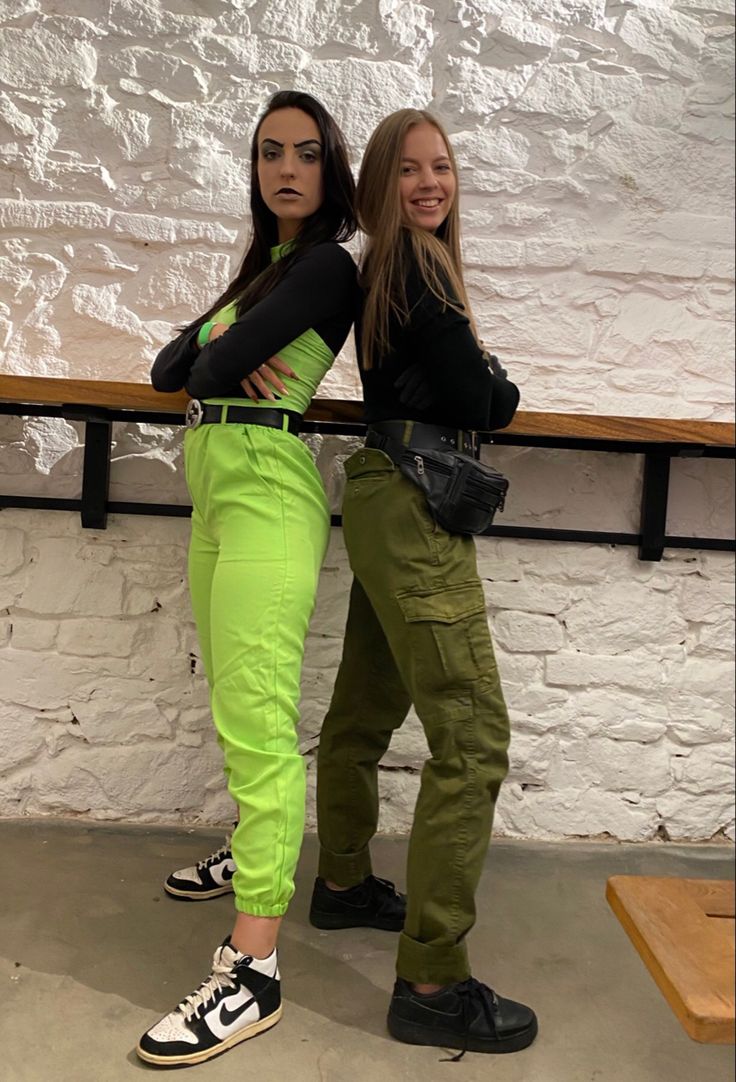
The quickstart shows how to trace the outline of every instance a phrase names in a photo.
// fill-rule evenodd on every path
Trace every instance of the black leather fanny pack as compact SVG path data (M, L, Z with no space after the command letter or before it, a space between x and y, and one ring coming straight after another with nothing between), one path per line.
M387 454L405 477L422 490L432 517L446 532L471 535L484 532L492 523L495 513L503 510L509 481L492 467L480 463L469 451L475 451L475 441L472 435L459 430L408 422L390 421L369 425L366 446L379 448Z

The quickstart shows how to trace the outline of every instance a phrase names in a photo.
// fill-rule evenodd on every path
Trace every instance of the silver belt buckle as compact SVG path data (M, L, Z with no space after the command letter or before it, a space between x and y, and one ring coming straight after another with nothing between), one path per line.
M185 413L185 427L188 429L195 429L202 423L204 411L201 401L195 399L191 399L188 404Z

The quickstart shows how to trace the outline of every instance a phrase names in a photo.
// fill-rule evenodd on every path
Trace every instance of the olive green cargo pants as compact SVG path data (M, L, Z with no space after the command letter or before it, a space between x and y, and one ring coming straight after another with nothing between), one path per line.
M377 765L413 702L426 734L430 756L424 764L409 845L407 876L408 912L398 951L397 973L406 980L425 983L449 983L466 979L470 974L465 938L475 921L474 898L489 841L495 802L508 765L509 723L492 647L472 538L449 535L432 521L420 490L403 477L382 450L364 449L349 458L343 516L344 537L354 575L342 659L319 747L317 796L321 876L348 888L371 873L369 844L378 822Z

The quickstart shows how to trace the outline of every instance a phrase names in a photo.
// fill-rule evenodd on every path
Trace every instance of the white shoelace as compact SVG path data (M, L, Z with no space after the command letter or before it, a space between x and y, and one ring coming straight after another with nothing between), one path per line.
M223 860L230 851L231 847L231 837L229 834L223 845L217 850L202 860L197 863L197 869L203 869L208 867L214 863Z
M199 1011L206 1006L209 1001L213 999L218 992L228 988L237 988L237 984L233 977L233 966L222 962L222 956L225 948L219 948L214 956L212 972L193 993L189 994L179 1003L176 1010L182 1013L187 1021L199 1016Z

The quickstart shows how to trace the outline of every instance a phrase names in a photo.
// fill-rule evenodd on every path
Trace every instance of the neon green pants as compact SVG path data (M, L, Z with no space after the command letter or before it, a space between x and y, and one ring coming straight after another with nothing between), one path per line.
M299 751L296 730L304 645L329 534L330 515L322 483L306 445L290 433L253 425L207 424L185 433L185 468L193 506L189 567L191 599L210 693L212 715L224 755L229 791L239 807L239 823L233 835L232 850L237 869L233 881L236 909L253 915L274 916L284 914L294 890L293 877L303 834L305 794L305 767Z

